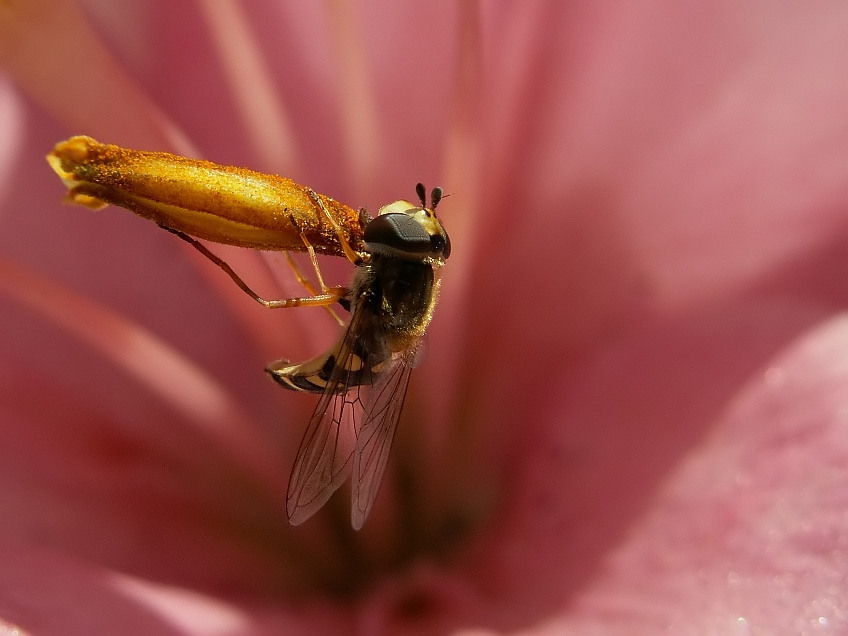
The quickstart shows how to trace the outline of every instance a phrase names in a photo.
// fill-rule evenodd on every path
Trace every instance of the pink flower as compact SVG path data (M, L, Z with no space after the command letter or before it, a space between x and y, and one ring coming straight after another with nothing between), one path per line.
M472 3L86 3L84 11L69 0L0 3L0 264L2 509L0 625L37 633L482 633L489 630L540 633L793 633L845 629L848 550L848 322L845 318L848 229L848 10L841 4L790 7L719 2L698 9L674 4ZM285 480L315 398L285 393L262 376L265 363L282 356L300 360L323 351L339 329L319 310L264 311L173 237L125 211L60 207L63 188L43 160L55 143L74 133L137 148L173 151L290 176L344 202L370 209L413 194L415 181L442 185L450 195L439 208L453 245L423 363L416 369L383 488L362 532L350 530L344 491L306 524L293 529L285 519ZM297 288L281 258L216 248L254 287L286 296ZM323 272L341 284L351 269L339 259Z

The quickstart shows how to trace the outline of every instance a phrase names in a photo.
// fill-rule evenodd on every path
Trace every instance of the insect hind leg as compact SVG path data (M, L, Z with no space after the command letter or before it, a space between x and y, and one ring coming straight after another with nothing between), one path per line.
M317 261L313 260L313 263L322 291L320 295L315 288L302 272L290 252L286 251L285 254L289 265L293 272L296 279L313 297L317 297L327 293L330 288L326 287L318 269ZM342 327L345 323L333 309L329 304L325 306L327 311L336 322ZM338 298L337 301L343 308L349 311L350 303L346 298Z
M330 306L344 298L350 293L346 287L325 287L320 294L313 294L312 296L273 300L266 300L253 291L229 265L224 260L217 256L198 240L183 232L166 226L160 225L164 229L185 241L191 245L225 272L236 284L239 288L256 301L268 308L319 306L324 307L338 320Z
M326 294L330 288L326 286L319 266L314 248L300 229L294 215L290 214L289 219L292 226L296 228L308 254L317 278L322 294ZM285 252L290 267L299 283L311 294L315 297L319 295L311 283L302 272L290 252ZM328 305L327 310L336 322L342 327L345 323ZM337 302L347 311L350 312L350 301L346 298L339 298Z

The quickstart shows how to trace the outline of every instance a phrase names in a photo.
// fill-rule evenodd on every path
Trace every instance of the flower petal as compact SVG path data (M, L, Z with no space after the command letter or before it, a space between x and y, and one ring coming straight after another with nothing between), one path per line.
M631 529L628 537L610 557L596 580L574 603L574 617L558 626L576 631L601 619L607 628L618 625L620 633L654 633L656 629L697 633L749 631L758 632L845 630L848 624L844 611L845 568L848 552L844 539L848 530L848 479L845 468L848 457L848 316L842 314L812 330L754 375L726 413L719 415L711 434L666 481L646 518Z

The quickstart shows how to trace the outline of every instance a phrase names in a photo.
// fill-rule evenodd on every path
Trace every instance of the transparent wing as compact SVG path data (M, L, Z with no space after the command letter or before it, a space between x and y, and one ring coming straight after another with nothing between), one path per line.
M350 474L352 457L356 443L357 432L362 418L363 404L360 394L361 386L349 387L351 375L347 370L358 331L358 316L354 314L337 351L336 364L325 389L311 417L297 454L288 485L286 505L289 520L292 525L299 525L317 512Z
M391 361L389 368L382 372L374 385L370 387L367 404L364 410L367 415L358 436L354 456L352 492L351 524L355 530L359 530L367 518L378 493L405 398L415 355L415 349L404 352Z

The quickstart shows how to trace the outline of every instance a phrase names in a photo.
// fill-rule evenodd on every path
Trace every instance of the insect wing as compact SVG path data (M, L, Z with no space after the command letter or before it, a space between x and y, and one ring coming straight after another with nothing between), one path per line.
M359 530L367 519L377 495L387 463L394 436L405 399L415 355L414 349L399 354L381 374L374 385L370 387L367 405L365 409L366 417L358 434L354 456L352 495L351 524L355 530Z
M354 314L345 334L334 369L309 422L297 454L288 485L286 505L288 517L292 525L299 525L317 512L346 479L351 472L351 462L362 417L361 386L349 387L350 374L347 369L358 328L358 316Z

